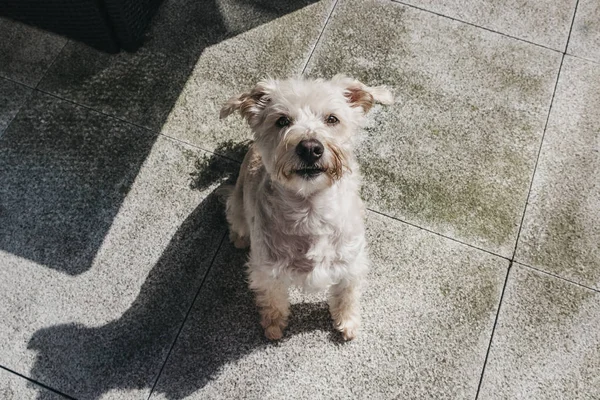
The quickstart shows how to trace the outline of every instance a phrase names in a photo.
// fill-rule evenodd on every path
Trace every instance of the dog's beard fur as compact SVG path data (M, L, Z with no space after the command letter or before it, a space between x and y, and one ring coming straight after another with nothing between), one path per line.
M253 130L255 142L244 159L238 180L227 199L227 219L230 225L230 238L237 247L251 246L249 261L249 283L256 296L266 336L271 339L281 338L289 313L287 286L291 283L298 283L309 289L330 289L330 311L336 327L347 340L355 337L359 324L358 302L360 285L368 268L368 257L364 235L363 206L359 196L360 175L353 151L355 134L374 102L391 103L391 95L385 88L370 88L355 80L345 77L336 77L330 81L294 79L283 81L271 80L259 83L252 91L230 99L220 112L223 118L238 109ZM306 154L299 144L306 140L318 144L320 151Z
M351 173L352 169L349 163L352 156L347 144L345 148L333 142L321 138L320 135L313 136L324 145L325 150L323 155L319 161L311 165L304 162L296 154L295 149L300 140L291 140L287 137L276 147L274 165L274 174L271 178L275 181L279 182L284 186L296 191L300 194L309 194L314 191L330 186L342 178L345 173ZM315 176L303 176L297 172L306 169L311 169L320 170L323 172Z

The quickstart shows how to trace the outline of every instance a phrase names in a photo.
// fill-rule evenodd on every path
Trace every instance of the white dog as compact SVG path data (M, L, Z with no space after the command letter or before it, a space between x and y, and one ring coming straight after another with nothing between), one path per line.
M364 230L364 207L359 195L360 181L359 167L353 152L353 141L366 113L375 102L389 104L393 102L392 94L384 87L369 87L346 76L336 76L330 81L301 79L265 80L249 92L230 99L221 109L221 119L238 110L251 127L255 140L244 159L236 185L229 190L226 203L227 220L230 226L230 238L236 247L242 248L251 245L248 267L250 288L254 291L266 337L270 339L281 339L289 314L288 286L295 284L309 290L329 290L329 307L335 326L347 341L354 338L360 325L359 308L360 285L368 270L369 262Z

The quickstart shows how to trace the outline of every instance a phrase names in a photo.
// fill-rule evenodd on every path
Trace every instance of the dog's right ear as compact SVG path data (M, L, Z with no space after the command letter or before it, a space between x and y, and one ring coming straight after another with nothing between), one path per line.
M246 119L250 125L252 125L256 117L265 107L269 100L270 86L268 82L260 82L250 91L231 98L225 103L221 109L220 114L221 119L225 118L236 111L239 111L242 117Z
M374 87L370 87L352 78L342 74L338 74L332 78L332 81L344 89L344 94L350 104L354 107L361 107L365 113L368 112L375 103L379 103L388 105L394 103L394 99L393 95L389 89L383 86Z

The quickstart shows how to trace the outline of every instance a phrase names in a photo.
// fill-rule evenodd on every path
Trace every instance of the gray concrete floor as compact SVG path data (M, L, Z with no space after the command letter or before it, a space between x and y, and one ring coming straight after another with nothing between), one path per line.
M134 54L105 55L73 41L0 19L0 332L0 399L349 399L600 399L600 6L597 0L409 1L331 0L313 1L167 0L154 20L144 47ZM222 209L213 192L238 169L250 132L237 117L219 122L218 111L223 102L267 74L281 77L298 74L328 77L342 71L371 84L389 84L398 100L393 107L374 107L363 132L359 156L365 178L363 194L369 209L367 222L373 265L363 303L364 328L358 340L344 345L332 329L324 298L293 292L292 318L284 339L275 345L264 340L243 270L245 255L228 244Z

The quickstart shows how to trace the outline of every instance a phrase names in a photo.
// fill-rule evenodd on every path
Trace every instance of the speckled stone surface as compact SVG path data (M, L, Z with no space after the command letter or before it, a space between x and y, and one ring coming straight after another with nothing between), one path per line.
M67 40L61 36L0 17L0 63L0 76L11 79L32 87L36 86L48 68L64 46Z
M299 399L369 398L374 399L410 398L421 399L472 399L476 391L508 263L504 260L377 214L368 213L368 229L373 265L363 302L363 329L357 341L344 344L333 330L324 297L317 295L306 296L294 291L290 324L281 342L272 345L263 338L252 296L245 283L244 254L225 245L221 250L155 390L154 399L274 399L287 398L292 392Z
M219 108L228 98L269 73L277 75L300 73L318 37L332 4L331 0L313 4L313 0L293 1L280 1L270 0L245 3L233 0L214 2L190 0L170 0L165 2L153 22L145 45L134 54L107 55L75 43L69 43L41 85L44 90L132 122L182 138L209 148L227 138L239 138L243 130L240 122L225 132L218 120Z
M66 400L66 397L59 395L25 379L19 376L0 368L0 399L5 400L24 400L28 399L41 398L45 400Z
M338 72L345 72L371 85L387 84L395 92L396 105L372 109L359 151L359 159L365 179L363 194L369 207L505 256L512 255L535 160L560 62L561 54L391 2L365 1L343 1L338 5L307 69L310 76L330 76Z
M30 88L8 80L0 78L0 137L4 131L23 105L31 92Z
M100 145L92 136L92 132L116 152L122 143L109 138L132 136L127 144L133 147L137 133L124 130L117 121L100 120L90 112L81 112L72 105L55 105L45 100L38 100L50 113L38 113L39 125L44 119L49 130L32 129L22 133L16 123L2 139L3 151L8 145L36 150L33 137L42 138L48 151L47 157L68 161L51 169L41 156L20 164L24 175L33 191L19 198L27 200L34 211L39 207L46 210L34 220L28 218L27 208L17 216L39 230L57 213L77 216L79 212L86 216L90 207L102 217L95 224L109 224L92 259L84 261L81 273L72 274L73 264L62 268L59 256L51 266L19 255L18 249L0 249L0 362L7 367L46 385L80 399L119 398L146 398L162 365L225 232L224 212L214 193L219 177L205 169L214 159L193 148L163 137L156 140L124 193L121 180L107 183L93 173L104 164L118 163L119 154L97 152L85 157L85 151ZM123 198L115 214L102 208L102 202L79 204L77 196L71 199L73 203L68 208L68 192L62 200L34 190L50 191L53 182L73 182L71 188L86 185L90 201L97 196ZM44 249L58 253L68 251L70 237L53 241L45 238L56 235L49 226L39 240L46 240ZM48 139L69 141L82 157L73 157L59 146L51 147ZM66 131L52 118L70 122L74 127L72 131ZM83 164L77 175L72 173L68 165ZM50 204L32 202L37 195ZM95 128L96 132L84 129L83 121ZM0 237L4 239L7 233L2 223ZM50 130L64 133L57 137L50 135ZM82 179L87 168L90 179Z
M78 275L89 269L119 209L156 138L146 131L38 92L27 102L0 139L0 186L2 193L0 200L0 251L5 251L72 275Z
M568 53L588 59L593 60L600 63L600 3L596 0L579 0L568 47Z
M575 10L576 0L504 0L500 1L488 0L484 1L470 0L401 0L401 2L409 4L499 32L564 52L573 15Z
M479 399L536 400L581 399L591 400L600 398L600 311L600 294L516 264L511 271L482 384Z
M564 62L537 169L518 247L516 259L524 263L547 271L591 287L600 288L600 179L600 81L600 65L584 60L567 56Z

